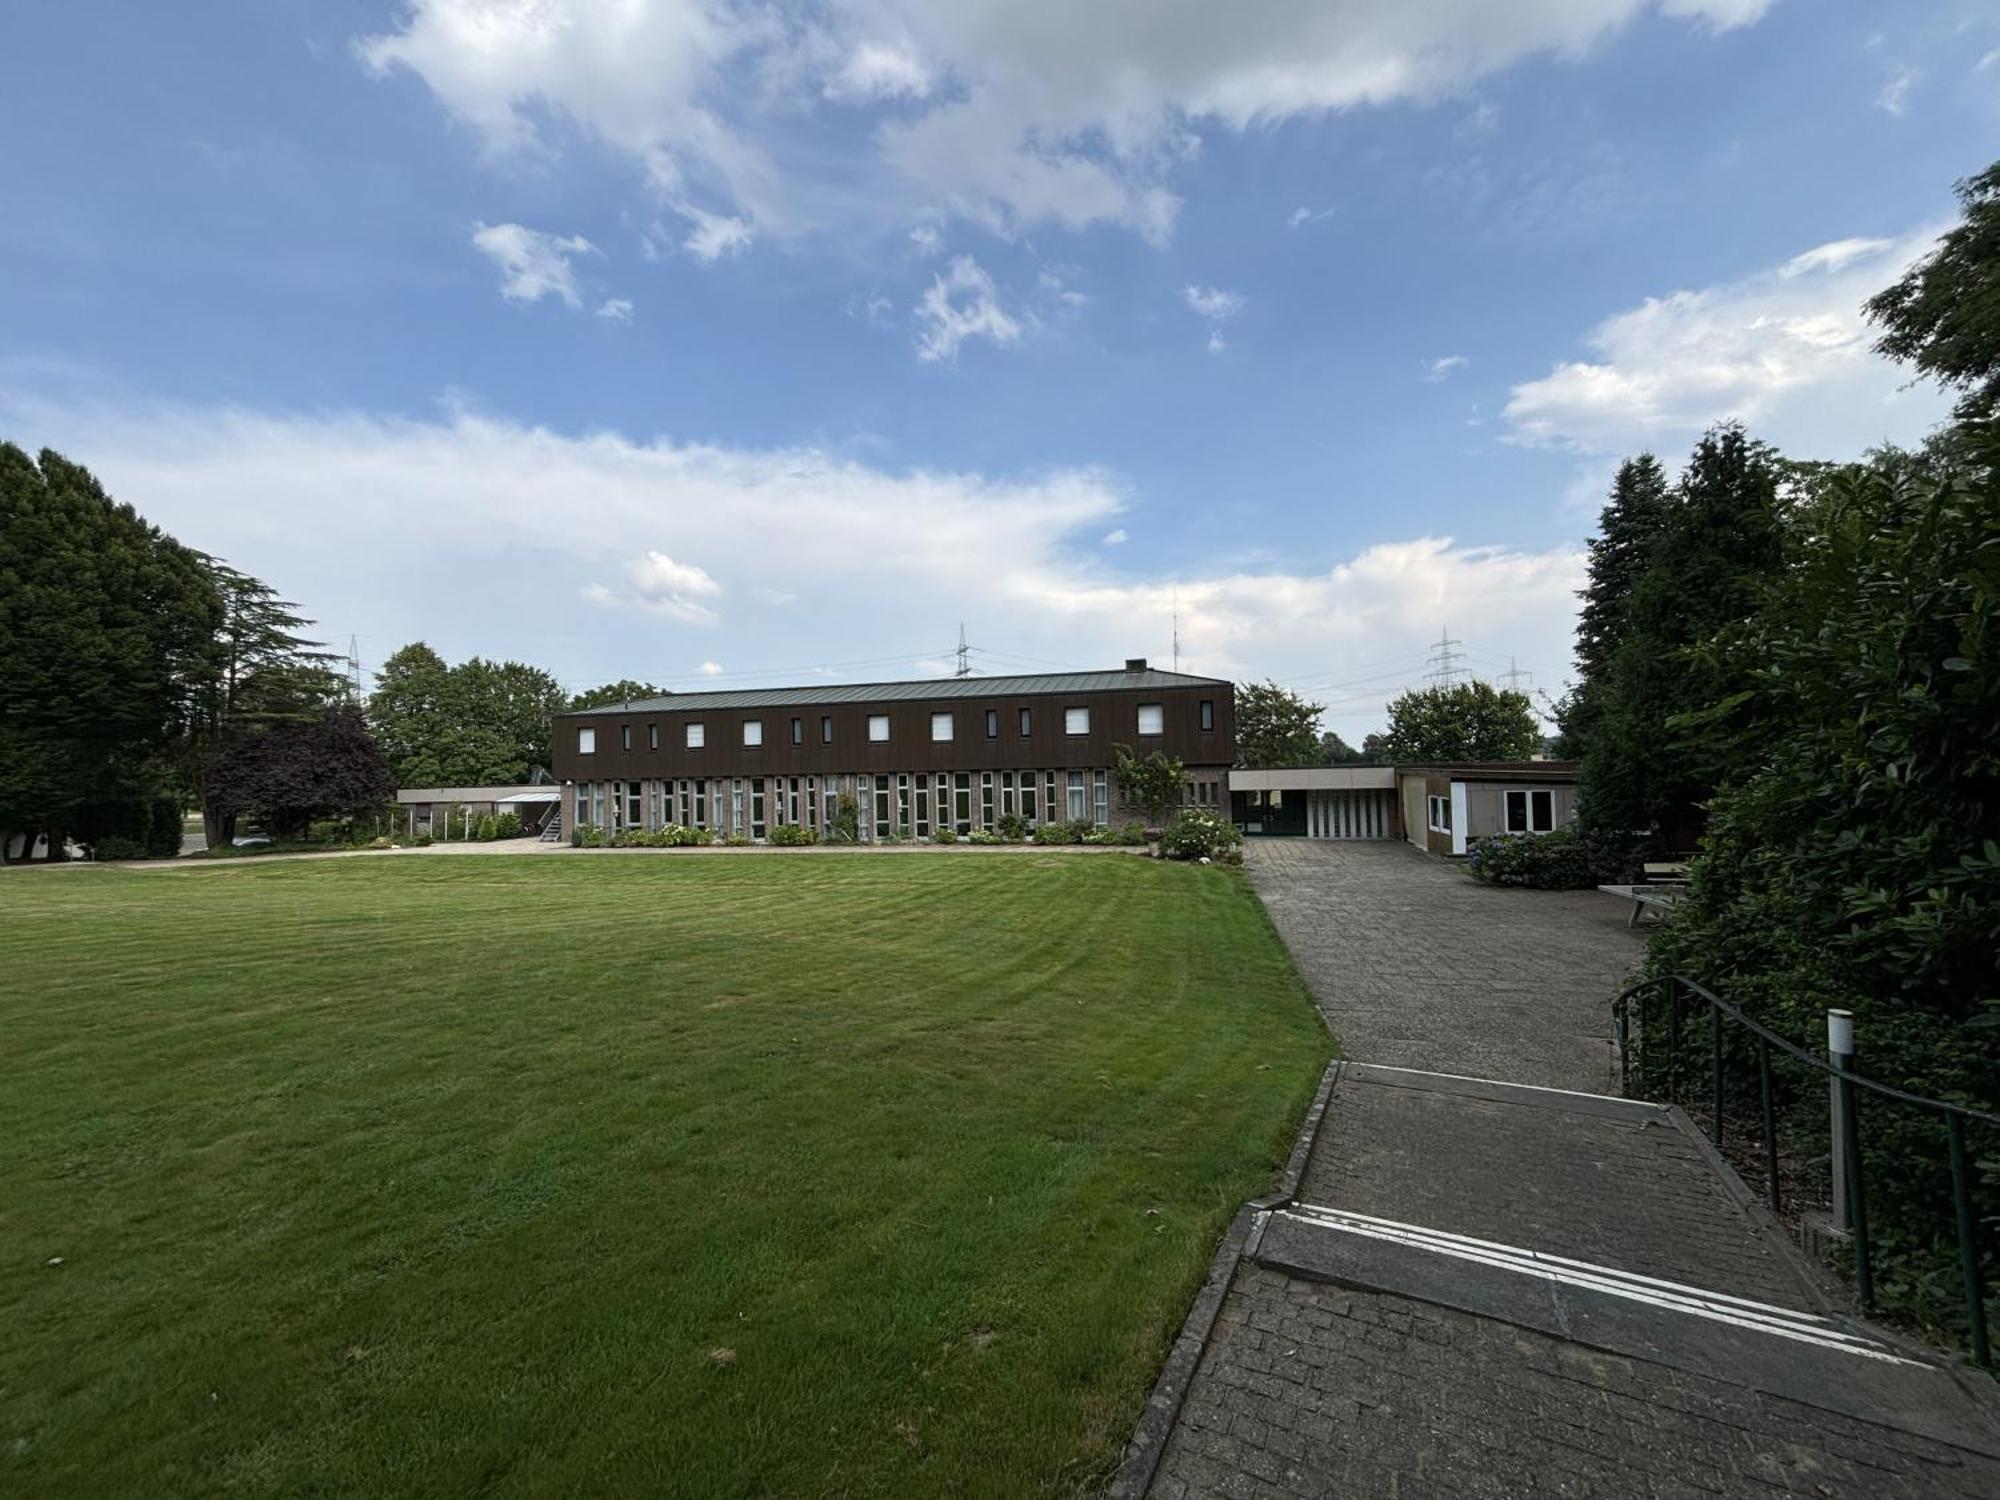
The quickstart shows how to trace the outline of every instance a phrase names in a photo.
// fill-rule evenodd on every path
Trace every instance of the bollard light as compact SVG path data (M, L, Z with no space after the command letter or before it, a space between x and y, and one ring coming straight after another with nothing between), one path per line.
M1854 1012L1842 1009L1829 1009L1827 1013L1828 1051L1842 1057L1852 1056L1854 1050Z

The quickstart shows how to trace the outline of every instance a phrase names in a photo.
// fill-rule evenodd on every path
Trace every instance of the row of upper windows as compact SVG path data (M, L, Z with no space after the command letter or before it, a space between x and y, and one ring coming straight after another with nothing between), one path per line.
M1164 734L1164 704L1138 704L1135 730L1141 738ZM1063 709L1065 735L1082 736L1090 734L1090 707L1076 706ZM931 741L948 743L955 738L955 716L951 711L931 714ZM871 743L887 743L890 738L890 717L885 714L867 716L867 737ZM740 720L742 746L761 747L765 741L763 719ZM705 722L691 720L684 725L685 747L691 750L705 747ZM595 754L597 728L585 725L577 730L578 754ZM1199 707L1200 728L1206 732L1214 729L1214 700L1201 700ZM985 738L999 738L1000 710L989 708L984 714ZM1032 709L1022 706L1018 711L1019 734L1024 738L1032 734ZM833 716L820 717L820 738L822 744L833 744ZM791 744L804 744L804 720L794 716L790 721ZM620 726L621 749L632 750L632 725ZM659 749L659 725L647 725L649 749Z

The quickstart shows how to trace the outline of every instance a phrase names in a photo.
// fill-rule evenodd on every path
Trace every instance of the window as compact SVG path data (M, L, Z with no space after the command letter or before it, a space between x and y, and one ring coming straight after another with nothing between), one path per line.
M930 720L931 738L933 742L948 742L954 739L954 719L950 712L932 713Z
M953 819L956 832L961 835L970 834L972 826L970 773L960 772L953 777Z
M1199 727L1204 732L1213 732L1215 725L1214 700L1201 700L1199 706Z
M754 839L761 840L766 836L766 786L763 778L754 778L751 783L752 797L752 816L751 835Z
M1024 706L1018 712L1018 731L1020 736L1025 738L1031 735L1032 729L1032 710Z
M802 719L798 717L793 717L790 722L791 736L791 742L795 747L803 744L803 734Z
M594 754L596 741L595 729L591 727L579 727L577 734L577 749L579 754L583 755Z
M727 832L731 835L741 834L744 830L744 788L742 779L733 779L731 783L730 822Z
M747 719L742 722L742 744L747 747L761 747L763 740L763 725L761 719Z
M1086 707L1069 707L1064 710L1065 735L1076 736L1089 734L1090 725L1090 710Z
M1554 828L1553 792L1549 790L1518 790L1504 793L1505 815L1505 832L1510 833L1549 832Z
M705 728L703 722L689 722L685 727L685 744L688 749L699 749L703 747L705 742Z
M1078 821L1088 817L1084 776L1083 771L1074 769L1067 772L1066 788L1067 792L1067 817L1072 821Z
M987 709L985 713L985 734L988 739L997 739L999 731L999 715L997 709Z
M649 744L649 749L655 751L659 750L659 730L657 724L649 724L648 728Z
M1093 822L1100 827L1108 826L1108 785L1107 772L1101 769L1093 772Z
M631 748L631 725L622 725L621 730L621 749L628 752Z
M981 774L981 807L980 826L991 830L995 822L995 792L994 775L990 771Z
M1163 704L1139 704L1137 711L1137 733L1142 736L1158 736L1164 733L1164 723Z
M883 840L889 838L890 780L886 774L878 774L874 779L874 803L876 839Z
M624 826L632 828L639 828L644 826L641 783L635 781L624 783L626 800Z
M1433 831L1447 833L1452 831L1451 813L1452 809L1451 799L1447 796L1433 796L1428 797L1429 809L1429 828Z
M820 720L820 727L821 743L830 745L833 741L833 718L829 715L823 715Z
M1020 816L1026 824L1032 827L1038 823L1036 792L1037 773L1033 772L1023 772L1019 788Z
M871 743L884 743L890 739L889 725L888 715L869 715L868 720L868 738Z

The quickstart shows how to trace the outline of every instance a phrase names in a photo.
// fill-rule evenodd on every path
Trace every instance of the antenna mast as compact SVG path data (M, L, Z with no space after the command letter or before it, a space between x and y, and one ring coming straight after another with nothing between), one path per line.
M961 621L956 652L956 666L954 676L958 678L970 677L971 673L968 654L969 650L963 624Z
M1176 586L1173 595L1172 630L1172 655L1174 672L1178 673L1180 669L1180 645L1178 625L1178 591Z
M349 679L348 690L350 702L358 706L362 700L362 674L357 635L351 634L348 656Z

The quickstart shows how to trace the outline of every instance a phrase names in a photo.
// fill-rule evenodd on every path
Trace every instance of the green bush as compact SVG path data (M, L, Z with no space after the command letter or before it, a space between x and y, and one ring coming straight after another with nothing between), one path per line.
M472 837L474 841L485 842L493 841L497 835L497 819L488 812L476 818L473 825Z
M1178 860L1217 859L1234 855L1241 840L1241 833L1218 812L1203 808L1191 808L1182 811L1161 837L1161 852L1165 857Z
M740 833L732 833L723 841L727 847L753 847L754 841L749 835Z
M1005 844L1009 841L1000 834L994 831L983 829L976 829L967 836L967 842L971 844L988 846Z
M1066 825L1059 823L1043 823L1035 827L1029 837L1029 841L1037 845L1066 845L1073 841Z
M812 828L795 824L785 824L772 827L769 834L769 843L778 846L798 847L815 845L819 842L817 832Z
M432 836L428 833L420 833L415 835L411 841L413 846L420 848L429 847L434 841Z
M958 836L954 828L949 825L944 825L937 828L932 835L932 842L939 844L952 844L958 842Z
M572 828L571 840L573 847L590 848L602 847L605 843L605 835L603 830L591 824L581 823Z
M831 822L830 842L852 844L859 842L859 810L856 798L850 794L840 794Z
M1018 843L1024 841L1028 836L1028 830L1025 820L1017 814L1009 812L1001 816L996 825L996 832L1001 841Z
M497 839L511 839L521 837L524 832L524 825L518 812L508 811L498 816L494 821L494 830L493 837Z
M1638 870L1641 841L1633 836L1602 831L1585 831L1573 825L1540 834L1514 834L1489 837L1476 842L1468 852L1466 868L1475 878L1492 884L1550 890L1593 889L1599 885L1626 882Z

